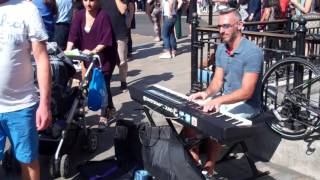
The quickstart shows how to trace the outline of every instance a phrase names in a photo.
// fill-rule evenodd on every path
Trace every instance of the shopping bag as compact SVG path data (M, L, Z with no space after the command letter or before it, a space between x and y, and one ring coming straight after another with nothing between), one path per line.
M160 180L184 180L188 179L197 180L201 180L202 178L201 173L193 163L191 158L172 130L171 127L166 125L167 126L145 126L139 129L139 134L142 145L142 151L143 163L144 169L148 171L151 175Z
M100 107L105 107L107 103L107 91L103 73L102 74L102 70L98 68L94 68L93 71L92 78L89 85L88 94L88 108L93 111L97 111L98 110L102 108Z

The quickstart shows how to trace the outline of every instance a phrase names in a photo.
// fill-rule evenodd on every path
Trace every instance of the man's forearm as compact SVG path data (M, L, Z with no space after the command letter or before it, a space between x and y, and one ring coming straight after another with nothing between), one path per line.
M223 87L224 79L223 81L224 74L224 70L222 68L218 67L216 67L215 70L215 72L212 80L209 86L205 91L205 93L209 96L213 96L217 94L221 89Z
M45 105L50 106L51 96L51 74L49 60L47 52L45 43L43 42L35 42L37 43L33 43L33 55L34 55L37 67L37 77L40 94L40 105Z
M213 96L217 94L221 89L222 88L222 84L218 83L212 82L213 83L209 85L209 86L205 91L205 93L209 96L207 97L212 96Z
M127 10L127 5L120 0L115 0L116 4L116 5L118 9L121 14L125 14Z
M252 96L252 94L250 93L248 93L241 89L237 89L239 90L236 90L229 94L217 97L218 100L219 98L220 103L223 104L231 104L250 99Z

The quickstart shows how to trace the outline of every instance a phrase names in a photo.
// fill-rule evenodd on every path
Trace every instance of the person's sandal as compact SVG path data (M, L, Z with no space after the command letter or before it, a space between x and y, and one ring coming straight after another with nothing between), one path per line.
M172 58L176 57L176 53L177 55L176 50L174 50L171 52L171 56Z
M165 52L163 53L158 57L161 59L171 59L172 58L170 53L169 52Z
M107 118L105 117L100 117L99 124L98 125L98 129L99 131L103 131L107 126Z
M160 42L161 40L161 38L157 36L157 37L154 38L155 43L156 42Z
M211 174L208 173L208 171L203 170L205 171L201 171L202 175L204 176L205 180L215 180L214 175L213 177L213 173Z

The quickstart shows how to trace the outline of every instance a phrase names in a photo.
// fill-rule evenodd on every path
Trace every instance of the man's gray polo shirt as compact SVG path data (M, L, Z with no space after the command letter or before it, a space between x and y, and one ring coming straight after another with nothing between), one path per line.
M261 107L260 97L261 89L262 70L263 60L263 54L261 49L247 39L242 37L238 48L234 50L233 54L229 55L227 49L226 44L223 43L218 46L215 57L216 61L216 66L222 68L224 71L224 81L223 94L228 94L236 90L241 88L242 83L242 79L245 72L256 72L260 74L259 79L256 85L255 91L251 99L247 100L245 103L251 107L256 109Z

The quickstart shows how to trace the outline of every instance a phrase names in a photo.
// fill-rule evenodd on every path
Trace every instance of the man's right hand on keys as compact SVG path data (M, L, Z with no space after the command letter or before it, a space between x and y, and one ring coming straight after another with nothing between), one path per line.
M209 97L208 93L206 91L202 91L200 92L199 92L192 94L188 97L188 100L192 101L200 105L201 106L203 106L203 109L201 109L205 112L219 111L221 104L221 103L217 97L217 99L213 99Z
M192 94L188 97L188 100L193 101L198 99L205 100L208 96L208 94L204 91L200 91L202 92L199 92Z
M206 102L203 106L203 112L219 112L220 110L221 103L219 98L215 98L215 99L210 100Z

